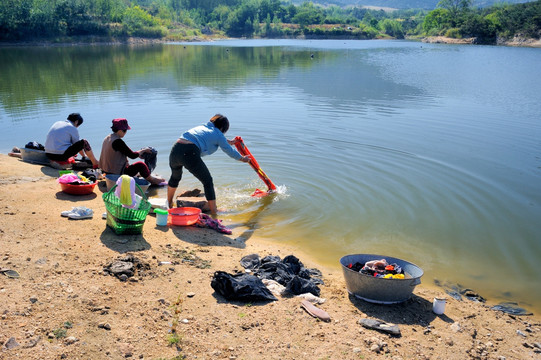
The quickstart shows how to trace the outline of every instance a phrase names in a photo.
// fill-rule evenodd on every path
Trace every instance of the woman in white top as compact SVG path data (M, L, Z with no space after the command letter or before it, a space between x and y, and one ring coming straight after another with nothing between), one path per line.
M79 138L78 128L83 122L82 116L78 113L73 113L68 116L67 120L55 122L48 132L45 144L45 151L48 158L53 161L63 162L76 155L79 153L82 157L87 156L91 161L93 165L93 168L98 168L99 164L93 153L90 145L87 140Z

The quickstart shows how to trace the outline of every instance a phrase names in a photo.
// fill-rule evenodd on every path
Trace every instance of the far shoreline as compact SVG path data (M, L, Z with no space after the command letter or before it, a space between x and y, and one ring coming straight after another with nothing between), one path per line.
M116 38L93 36L83 36L81 37L59 39L40 39L17 41L0 41L0 48L17 47L60 47L77 46L100 45L144 45L163 44L183 42L191 43L220 41L223 40L281 40L285 39L300 40L338 40L336 41L351 40L367 41L374 40L395 40L416 41L424 43L437 44L470 45L500 46L513 47L541 48L541 39L525 38L517 36L510 40L506 40L498 38L495 44L481 44L477 43L477 38L451 38L443 36L413 37L406 37L405 39L387 38L360 39L337 37L325 37L309 38L303 37L281 38L233 38L216 36L200 37L195 37L183 39L151 38L132 37L120 38Z

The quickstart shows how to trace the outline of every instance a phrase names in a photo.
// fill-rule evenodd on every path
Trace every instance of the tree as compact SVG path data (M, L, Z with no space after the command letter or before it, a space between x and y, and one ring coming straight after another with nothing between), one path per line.
M225 30L227 35L234 37L248 36L252 36L253 32L253 20L257 12L257 5L253 2L249 2L243 4L238 8L230 13L224 25Z
M440 0L437 5L440 8L446 9L449 13L450 18L452 27L456 27L460 22L462 16L469 11L472 5L473 0Z
M272 34L271 18L269 13L265 20L264 31L264 35L268 37Z
M386 19L382 21L381 26L385 33L398 39L403 39L404 35L401 23L396 20Z
M138 6L133 6L135 7L130 7L125 10L122 22L127 28L130 35L142 35L146 34L151 35L151 34L160 35L160 31L155 32L149 28L155 27L157 28L159 24L158 20L150 15L150 14L143 9Z
M291 23L293 18L294 18L297 13L297 8L295 5L291 4L286 8L285 16L284 14L283 21L287 23Z
M224 5L219 5L221 6L216 7L213 11L209 16L209 21L215 23L217 27L221 30L223 30L225 24L229 16L229 15L232 11L229 7Z
M30 13L32 9L32 0L2 0L0 3L0 39L18 39L24 37L28 31L28 18L30 17Z
M364 15L362 19L362 22L367 25L371 27L376 28L378 24L378 20L370 13L372 12L367 11Z
M315 7L313 3L303 3L297 11L297 14L293 17L292 22L299 24L302 27L313 24L320 24L324 18L323 13L321 9Z
M439 8L429 12L425 18L423 22L423 29L426 34L433 35L439 35L441 31L447 28L452 27L448 10Z
M260 23L259 14L256 13L255 17L254 18L252 28L253 26L253 33L258 36L261 31Z
M478 14L471 13L464 19L463 24L460 29L461 34L465 37L476 37L478 43L493 43L496 37L496 28L492 22Z

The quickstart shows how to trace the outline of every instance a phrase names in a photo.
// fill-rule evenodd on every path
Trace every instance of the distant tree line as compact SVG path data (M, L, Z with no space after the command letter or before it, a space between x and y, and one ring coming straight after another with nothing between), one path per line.
M517 36L539 39L541 35L541 0L533 2L509 5L510 4L498 4L487 8L477 9L472 8L470 0L441 0L438 4L438 8L428 13L423 22L423 33L429 36L441 35L453 38L465 38L476 37L478 43L493 44L498 37L508 39Z
M510 37L519 34L529 37L539 37L541 25L541 0L535 2L515 5L499 5L483 9L472 9L471 0L441 0L437 9L429 12L422 10L397 10L389 12L358 7L318 6L310 1L298 5L278 0L62 0L0 0L0 40L18 40L66 37L89 35L116 37L136 36L153 38L184 39L195 36L220 35L231 37L262 37L273 38L305 36L312 37L369 39L389 37L401 39L407 36L440 35L455 37L478 37L488 43L498 36Z

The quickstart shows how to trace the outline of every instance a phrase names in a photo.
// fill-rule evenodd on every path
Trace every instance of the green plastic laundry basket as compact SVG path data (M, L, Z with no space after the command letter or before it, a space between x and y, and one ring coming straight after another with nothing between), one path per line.
M142 199L137 209L132 209L124 207L120 202L120 199L113 193L118 185L114 185L108 192L104 193L102 197L106 206L107 216L107 225L112 228L117 235L132 234L141 234L145 220L150 210L151 205L147 198L142 191L138 184L135 184L142 194Z

